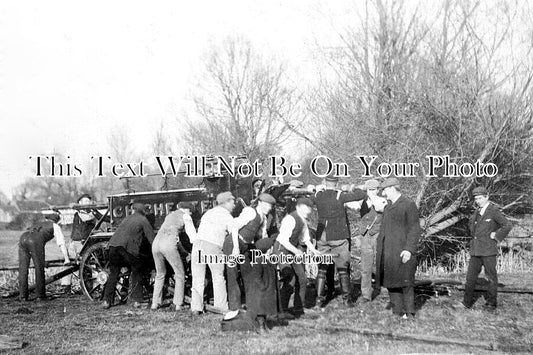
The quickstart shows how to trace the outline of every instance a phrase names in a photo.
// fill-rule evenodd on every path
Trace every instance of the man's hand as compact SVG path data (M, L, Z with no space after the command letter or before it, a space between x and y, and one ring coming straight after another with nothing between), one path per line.
M407 251L408 250L403 250L400 255L400 256L402 259L402 263L404 263L408 262L411 258L411 252Z
M495 236L496 234L496 232L491 232L490 237L490 239L496 240Z
M64 261L64 265L66 265L70 264L70 260L69 259L65 259Z

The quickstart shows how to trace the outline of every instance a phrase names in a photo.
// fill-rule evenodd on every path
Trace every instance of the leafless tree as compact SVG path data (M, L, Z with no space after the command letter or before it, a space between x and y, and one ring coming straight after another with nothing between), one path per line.
M193 152L199 152L206 154L245 155L252 160L262 160L272 154L279 153L282 145L287 139L290 132L282 122L294 120L298 100L296 92L287 79L285 66L274 59L264 56L252 46L249 40L241 37L235 38L226 38L220 45L213 45L206 55L205 67L197 82L197 90L193 93L194 111L188 113L184 137Z
M418 10L407 9L404 1L375 0L371 2L354 26L339 34L342 45L324 50L328 71L317 94L309 99L310 120L308 130L296 132L313 144L319 152L344 161L355 167L362 165L353 158L357 154L378 154L380 161L397 162L418 162L421 168L416 177L407 179L406 192L415 197L423 216L422 223L427 237L443 231L464 218L460 208L468 202L468 193L474 184L490 186L494 198L504 209L531 208L533 202L526 197L532 193L532 169L531 150L533 130L532 115L532 89L533 67L531 58L532 38L518 39L517 23L524 6L522 2L496 2L492 3L444 0L438 13L431 18L424 18ZM499 167L499 174L494 178L463 177L459 178L427 177L427 158L428 154L449 155L452 163L493 162ZM521 22L527 28L531 37L531 22ZM520 51L510 53L518 45Z

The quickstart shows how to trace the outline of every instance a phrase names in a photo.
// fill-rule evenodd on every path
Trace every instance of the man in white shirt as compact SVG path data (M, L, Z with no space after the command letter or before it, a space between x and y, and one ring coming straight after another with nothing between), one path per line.
M267 216L276 202L274 197L265 193L261 193L257 198L257 205L255 208L249 207L245 207L239 216L234 221L231 235L226 236L223 249L225 255L231 255L235 256L240 254L244 255L244 262L242 265L236 264L230 265L226 264L226 270L228 294L229 310L234 311L238 310L241 306L241 290L238 282L239 268L245 288L246 293L251 283L247 276L250 272L250 258L249 251L253 248L256 241L268 237L267 232Z
M223 259L223 245L227 234L231 233L233 225L233 218L231 213L235 207L235 199L231 192L224 192L217 195L216 200L218 205L209 210L202 216L196 238L193 242L191 257L192 289L191 306L191 311L196 315L203 313L203 300L205 276L205 267L206 263L201 256L207 256L209 260L207 263L210 269L212 278L214 298L214 307L223 312L227 312L228 308L226 285L224 277L224 263L216 262L217 258Z
M304 253L300 245L305 245L309 251L316 255L320 254L315 248L311 242L309 231L306 220L312 211L313 203L309 198L299 198L297 202L295 211L285 216L281 223L280 232L276 240L280 245L280 261L282 258L283 254L303 257ZM287 312L290 296L294 291L294 312L298 317L304 313L304 307L307 279L305 272L305 266L302 259L301 261L295 260L286 263L280 262L281 277L282 285L280 289L281 306L283 312Z
M35 267L35 274L36 292L37 300L46 300L45 283L45 244L55 237L56 242L62 253L64 258L64 263L68 264L70 261L67 249L65 245L65 238L58 223L60 219L59 215L55 214L47 217L48 221L38 222L21 235L19 242L19 292L21 300L27 301L29 293L28 288L28 273L30 258L32 259Z

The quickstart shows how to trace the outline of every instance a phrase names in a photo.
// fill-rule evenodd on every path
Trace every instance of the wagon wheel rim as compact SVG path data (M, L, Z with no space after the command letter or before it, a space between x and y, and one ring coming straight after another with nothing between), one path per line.
M84 294L90 299L94 301L103 300L104 288L109 274L108 249L107 243L103 242L99 242L91 246L83 253L80 268L80 281Z

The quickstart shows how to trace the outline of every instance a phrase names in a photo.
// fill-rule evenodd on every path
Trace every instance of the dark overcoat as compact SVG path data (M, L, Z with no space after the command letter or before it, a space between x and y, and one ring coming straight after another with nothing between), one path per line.
M384 211L377 243L377 254L376 258L377 266L377 284L387 288L394 288L414 285L414 276L417 264L416 256L417 246L421 233L418 212L416 205L412 200L401 195L395 203L387 205ZM412 256L408 262L402 263L400 255L403 250L410 251Z
M249 286L246 290L246 303L248 312L254 317L258 315L277 315L277 289L276 266L268 262L264 263L260 262L250 266L249 273L247 276Z
M502 241L509 233L512 227L511 223L506 219L496 206L491 203L487 207L483 215L480 215L479 209L475 211L469 222L469 229L472 238L470 242L470 254L474 256L488 256L497 255L498 253L497 241ZM495 240L491 239L490 234L495 231Z
M346 212L344 204L348 202L357 201L365 199L368 195L364 191L357 189L353 192L343 192L335 190L326 189L326 190L318 192L313 199L316 205L318 214L317 239L321 239L324 231L326 236L326 241L338 240L342 240L350 238L350 234L349 225L346 216Z
M123 220L109 241L109 247L124 247L125 250L132 255L138 257L140 254L143 238L146 238L151 245L155 237L153 230L147 218L140 213L134 213Z

